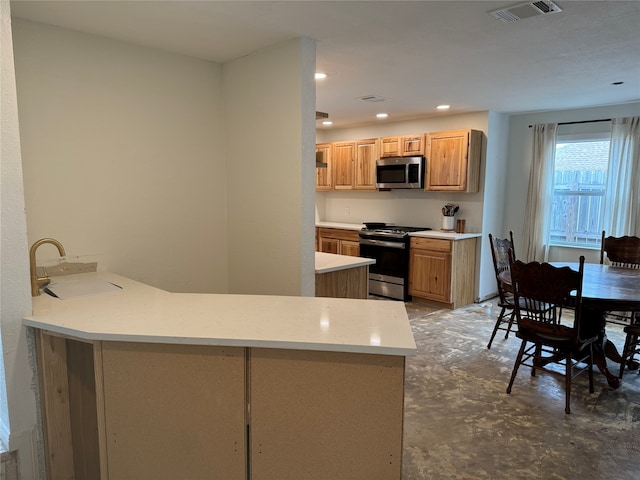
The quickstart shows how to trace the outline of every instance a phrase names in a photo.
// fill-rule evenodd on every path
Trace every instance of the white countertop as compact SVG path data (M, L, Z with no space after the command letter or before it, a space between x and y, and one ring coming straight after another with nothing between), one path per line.
M315 274L321 274L375 264L376 260L374 259L335 254L320 252L315 252Z
M104 280L120 286L123 290L62 300L45 294L33 298L33 314L23 320L25 325L87 340L96 340L180 344L258 347L380 354L407 356L416 354L416 348L404 304L396 301L253 295L171 293L107 272L98 272L55 278L56 282L87 280Z
M412 232L408 236L415 237L443 239L456 241L465 239L481 237L483 235L480 233L464 233L460 234L453 232L448 232L437 230L433 230L429 231Z
M321 221L323 222L316 222L316 227L331 228L336 228L352 230L360 230L365 226L362 223L358 224L343 223L333 222L327 222Z
M435 238L451 240L455 241L464 239L481 237L482 233L466 233L460 234L453 232L447 232L435 229L433 230L429 230L409 233L410 236L429 238ZM335 228L339 228L351 230L359 230L363 228L364 224L353 224L343 223L327 222L321 221L323 222L316 222L316 227Z

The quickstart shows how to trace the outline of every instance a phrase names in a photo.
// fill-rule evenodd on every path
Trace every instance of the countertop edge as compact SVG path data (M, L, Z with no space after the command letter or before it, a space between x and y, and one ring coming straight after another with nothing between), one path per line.
M464 233L446 232L440 230L435 229L408 233L410 237L433 238L446 239L454 241L480 237L484 234L475 232ZM321 221L315 223L315 226L319 228L331 228L360 231L364 226L364 224L353 224Z
M390 346L386 347L379 347L350 344L326 344L315 342L270 341L262 340L198 337L172 337L141 335L122 335L105 333L93 334L78 330L61 327L56 327L49 324L40 322L30 317L24 317L24 325L63 336L76 338L87 341L112 341L134 343L167 344L176 344L185 345L234 347L321 351L340 353L354 353L399 356L417 356L417 348L397 347Z
M315 274L323 274L376 264L376 260L363 257L356 257L344 255L333 254L322 252L315 252Z
M406 310L389 301L379 305L377 300L356 300L315 297L219 294L171 293L109 272L82 274L88 278L101 278L122 286L124 291L118 295L108 294L63 300L45 295L34 297L33 314L23 316L23 325L60 335L87 341L119 341L149 343L274 348L385 355L414 356L417 351ZM265 322L276 321L272 326L265 328Z

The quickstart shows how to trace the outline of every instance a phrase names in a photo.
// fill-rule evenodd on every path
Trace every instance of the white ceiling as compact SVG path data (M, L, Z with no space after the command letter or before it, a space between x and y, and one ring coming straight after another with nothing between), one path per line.
M563 12L529 18L505 25L486 12L521 3L517 1L205 1L39 1L13 0L10 5L14 16L218 62L232 60L273 44L301 36L317 39L317 71L328 73L328 78L317 83L317 110L329 113L333 128L375 122L374 114L382 110L390 114L390 121L436 115L435 105L451 104L450 113L490 110L507 113L540 111L640 101L640 1L584 1L556 0ZM369 103L358 99L368 94L386 98L382 103ZM625 82L617 87L612 82Z

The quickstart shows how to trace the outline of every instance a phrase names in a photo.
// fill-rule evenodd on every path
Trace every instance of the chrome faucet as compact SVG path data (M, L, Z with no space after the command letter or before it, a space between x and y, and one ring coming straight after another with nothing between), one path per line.
M40 296L40 287L50 284L50 279L45 269L45 276L39 277L36 270L36 251L38 247L44 244L51 244L57 247L58 250L61 257L67 256L66 255L64 248L60 242L51 238L43 238L38 240L31 246L29 254L30 260L31 296Z

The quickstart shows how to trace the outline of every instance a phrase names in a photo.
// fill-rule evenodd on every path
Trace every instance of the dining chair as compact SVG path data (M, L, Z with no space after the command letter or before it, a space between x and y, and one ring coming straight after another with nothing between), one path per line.
M514 252L513 232L509 231L509 238L496 238L490 232L489 238L495 273L499 298L498 305L501 309L500 313L495 323L487 348L490 349L495 336L498 330L505 330L505 338L506 340L513 326L515 316L514 303L514 297L510 287L500 278L500 274L509 270L510 266L509 261L509 251Z
M603 229L601 241L600 263L605 264L605 255L609 264L613 266L627 268L633 268L640 269L640 237L630 236L615 237L611 236L606 237Z
M626 236L618 237L608 236L607 238L604 230L602 232L600 258L600 263L603 264L607 263L613 267L640 269L640 238L635 236ZM606 313L606 321L625 326L631 324L640 322L640 312L628 312L612 311Z
M531 376L535 376L537 370L545 371L557 375L563 376L565 381L565 413L570 414L570 400L571 382L574 377L587 370L589 379L589 391L593 394L593 356L592 345L597 339L597 331L587 332L581 325L582 289L584 265L584 257L580 256L579 271L573 270L569 267L555 267L547 263L532 262L528 263L510 259L511 275L515 301L515 312L518 328L516 334L522 341L513 369L507 390L510 394L520 365L531 366ZM573 325L569 326L560 324L559 319L560 307L569 302L575 307ZM551 364L564 364L564 371L550 369ZM527 309L520 308L522 302Z

